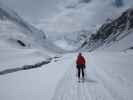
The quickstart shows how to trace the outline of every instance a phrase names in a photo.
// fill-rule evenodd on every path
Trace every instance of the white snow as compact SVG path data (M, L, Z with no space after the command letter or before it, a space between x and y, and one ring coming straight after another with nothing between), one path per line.
M71 51L72 50L76 50L77 49L77 45L75 48L74 46L70 44L66 41L63 39L55 41L55 45L56 45L61 48L65 50Z
M86 81L83 83L78 83L76 78L76 74L75 61L77 54L64 54L62 58L58 58L57 61L52 61L49 65L45 65L41 68L28 70L26 71L22 71L1 76L0 77L0 98L3 100L57 100L132 100L133 96L132 94L133 90L133 77L132 79L133 61L132 63L133 56L131 53L115 52L95 52L97 51L90 53L83 53L83 54L87 60L87 70L86 68L87 74ZM15 61L14 59L15 63L19 63L16 59ZM24 60L23 63L26 56L21 60ZM34 59L36 58L32 58L32 60Z
M129 0L126 0L126 2L124 2L124 6L119 8L115 7L113 4L113 0L89 0L91 1L87 3L79 2L84 0L60 0L59 9L60 7L62 11L53 17L46 20L41 19L40 24L38 24L38 27L44 30L49 37L53 37L51 36L57 37L64 34L66 35L66 31L67 33L71 33L83 30L88 30L92 33L96 31L96 27L99 26L107 21L107 19L114 19L119 16L120 16L121 12L125 11L127 8L132 7L133 2L130 0L130 2L129 4Z
M33 48L44 49L45 51L58 52L56 53L63 52L63 50L53 44L50 40L43 38L43 34L44 36L43 32L42 34L37 32L38 31L34 29L34 33L30 32L27 32L27 29L26 29L21 26L20 26L13 22L9 20L0 20L0 46L4 46L4 44L7 48L7 46L13 48L13 47L16 48L20 49L21 48ZM26 46L24 47L20 45L17 41L17 40L21 40Z
M61 0L59 3L59 8L62 10L53 17L46 20L44 19L40 19L40 23L37 26L41 29L45 31L48 37L49 38L51 39L52 38L54 42L58 42L58 39L61 35L63 39L63 35L65 36L71 34L71 35L73 38L78 37L79 34L76 35L78 36L73 35L74 33L78 33L82 31L88 31L88 35L89 33L90 35L96 33L96 32L100 26L110 20L110 21L115 19L120 16L122 12L123 12L129 8L132 7L133 3L133 1L131 0L123 0L124 5L121 7L117 7L112 3L116 0L90 0L90 2L84 2L84 0ZM67 41L61 41L65 44L66 46ZM61 43L61 46L59 46L64 48ZM74 46L78 48L80 46ZM71 46L70 48L67 49L71 49ZM73 40L75 40L74 38Z
M44 61L51 56L48 55L43 53L42 54L39 50L29 49L22 49L8 48L9 49L5 48L0 48L0 70L2 70L12 68L20 67L24 65L28 65L37 63L43 61Z
M118 40L119 41L112 41L111 43L107 44L105 44L99 48L97 49L100 51L104 51L102 50L107 51L124 51L129 48L133 46L133 42L132 41L133 37L133 33L131 29L130 31L126 31L122 33L124 35L129 34L127 36L123 37L120 35L118 38L117 36Z
M87 60L86 67L86 79L84 83L77 83L77 73L75 62L78 53L63 53L67 50L72 50L77 48L69 44L70 42L61 39L56 41L53 43L49 40L43 38L44 34L43 33L35 34L39 32L35 29L32 29L34 34L30 33L23 28L17 24L11 21L7 20L0 20L0 72L7 69L19 68L25 65L33 65L42 61L44 61L51 57L55 57L52 62L39 68L36 68L28 70L23 70L11 73L5 74L0 74L0 99L3 100L132 100L133 98L133 77L133 52L132 50L125 52L122 51L132 46L132 40L133 34L131 34L127 37L121 40L110 47L105 46L95 51L90 53L84 52L83 54ZM98 0L94 0L89 3L82 3L77 0L68 0L70 1L63 6L63 10L60 14L56 16L43 26L46 31L56 34L49 34L56 38L62 34L69 35L65 33L77 32L83 30L88 30L92 32L101 24L105 22L108 17L116 17L125 8L120 9L118 8L114 8L111 4L112 1L102 0L102 2ZM15 41L19 39L28 44L28 47L22 47ZM14 15L11 10L6 8L2 6L4 8L13 16L19 19L18 15ZM124 7L128 8L130 4L128 4ZM72 8L67 8L69 6L74 7ZM60 47L66 50L63 50L58 47ZM70 37L73 36L75 35L70 35ZM131 4L133 2L130 0Z

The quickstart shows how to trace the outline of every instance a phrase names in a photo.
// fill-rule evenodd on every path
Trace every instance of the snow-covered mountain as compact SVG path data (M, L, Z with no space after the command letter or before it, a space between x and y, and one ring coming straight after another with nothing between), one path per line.
M51 42L47 39L43 32L39 30L28 24L24 21L13 11L4 6L0 4L0 99L3 100L133 100L133 77L132 79L133 73L133 41L133 9L125 4L124 0L63 0L70 3L65 3L65 11L54 19L54 22L50 22L46 28L48 27L48 31L55 34L50 34L55 38L53 40L57 46L61 47L66 50L75 50L80 48L89 51L96 50L92 52L82 52L82 53L86 60L85 80L78 82L76 65L77 53L69 53L56 56L48 51L56 51L61 52L62 50L57 47ZM112 52L112 49L123 50L128 52ZM127 0L129 4L132 3L132 0ZM106 52L105 50L111 50L110 52ZM37 49L33 48L28 47L37 47ZM42 49L43 53L39 51ZM128 7L131 9L126 10Z
M49 37L52 37L57 38L57 42L56 39L54 40L57 45L59 44L58 41L61 41L65 44L59 46L63 48L67 48L69 45L71 49L73 49L72 46L76 46L73 48L79 48L79 45L82 45L82 47L86 44L91 46L88 48L95 48L94 45L98 45L99 47L100 42L93 44L92 42L91 45L86 41L90 41L90 37L91 39L94 35L91 34L96 34L106 25L104 24L114 23L118 23L121 27L123 23L122 21L121 23L116 21L118 18L118 21L129 17L125 17L123 14L121 17L121 15L124 11L125 13L127 9L132 8L133 2L132 0L72 0L64 1L64 0L61 2L61 6L62 12L60 13L52 19L51 19L45 23L40 25L40 27L44 28L47 32L49 35ZM123 31L126 31L124 27L123 29L122 34L127 34ZM128 20L127 22L126 19L124 24L128 23ZM60 37L61 35L62 37L62 38ZM60 38L60 39L58 38L59 36ZM63 45L67 44L66 45L66 46ZM85 47L86 48L89 46Z
M96 33L97 34L93 34L87 39L86 39L82 45L84 48L84 46L90 50L91 51L102 46L102 48L112 48L112 46L115 51L115 49L118 50L124 50L124 49L132 47L133 44L132 41L131 37L133 36L133 9L131 8L122 13L122 15L116 19L109 22L107 22L100 27ZM116 45L117 42L117 46L113 46Z
M36 42L38 45L46 39L46 37L43 31L39 30L33 26L29 24L20 17L17 13L10 9L5 6L4 4L0 3L0 36L1 40L5 40L4 41L9 43L15 46L15 45L19 44L18 45L25 47L27 47L35 45Z
M129 7L131 3L129 4L125 3L124 1L120 0L122 2L121 6L117 7L116 5L118 5L116 2L116 0L80 0L62 0L59 6L62 11L56 15L52 18L48 19L50 20L39 22L41 23L37 26L43 29L47 32L49 36L55 36L53 33L56 33L56 35L57 36L65 34L67 31L67 33L71 33L79 31L84 30L96 31L97 27L102 24L105 23L106 20L110 18L114 18L119 16L125 9Z
M43 50L54 52L58 52L59 53L64 52L64 51L52 43L50 40L46 39L46 36L44 32L43 31L36 28L32 25L31 25L21 18L16 12L11 9L7 7L2 3L0 3L0 46L8 48L6 47L28 48L39 48Z
M63 0L61 3L61 7L63 8L61 13L57 14L54 18L49 20L48 23L41 24L43 29L46 30L47 35L56 38L52 40L54 40L55 44L54 44L47 39L43 31L39 30L26 22L15 12L12 10L6 7L1 3L0 4L0 25L1 23L0 29L1 33L0 31L1 44L3 41L8 45L12 46L27 47L32 47L36 46L37 47L46 48L49 50L61 52L64 51L61 49L65 49L74 50L83 47L88 49L88 47L90 51L95 49L99 47L103 42L101 42L101 39L97 41L92 41L96 34L104 34L104 28L103 30L104 26L106 31L106 27L110 26L112 31L113 30L114 30L111 26L118 22L119 26L121 27L123 23L119 22L120 19L120 21L128 17L129 16L125 17L123 14L120 18L118 18L121 14L124 11L128 8L131 8L132 2L131 0L126 1L122 0L100 0L102 1L96 0L71 0L65 1ZM108 30L106 37L103 38L107 40L107 37L111 34L110 30ZM122 31L124 31L126 25L122 27ZM112 37L108 39L108 43L107 41L106 42L107 45L110 40ZM127 20L124 24L128 23ZM117 33L118 35L118 32L114 32L114 34ZM54 45L56 44L57 46Z

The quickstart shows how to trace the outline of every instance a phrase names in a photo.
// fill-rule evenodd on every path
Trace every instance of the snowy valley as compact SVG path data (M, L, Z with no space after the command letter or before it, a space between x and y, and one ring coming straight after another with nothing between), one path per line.
M133 61L132 63L133 55L133 9L132 7L133 1L131 0L67 0L69 1L62 0L60 3L62 11L58 15L44 23L43 22L38 25L31 25L18 15L15 11L10 9L0 2L0 100L133 100L133 77ZM86 60L85 81L79 83L77 77L76 60L79 52L82 52Z

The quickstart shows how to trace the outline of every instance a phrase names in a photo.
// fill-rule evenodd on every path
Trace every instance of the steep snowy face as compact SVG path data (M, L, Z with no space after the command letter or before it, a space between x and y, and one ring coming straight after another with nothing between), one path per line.
M97 27L100 24L102 24L109 18L115 17L119 15L123 10L123 6L124 8L126 4L125 3L123 0L62 0L59 6L62 11L54 17L47 21L43 23L40 23L39 26L40 27L46 31L47 31L48 35L51 36L55 35L52 33L56 33L56 36L57 36L67 33L65 32L69 33L84 30L88 30L95 31Z
M133 27L133 8L131 8L122 13L122 15L114 20L111 21L102 25L98 30L96 33L97 34L93 34L87 39L86 40L83 44L82 47L84 47L89 50L91 51L96 49L102 46L104 47L102 48L109 48L113 47L113 50L122 50L132 47L133 43L132 44L133 29L132 31ZM116 42L117 42L117 46L114 46Z
M82 47L83 46L87 43L89 42L85 41L88 40L94 36L93 34L91 37L91 33L92 34L98 33L97 30L101 30L105 23L109 23L113 21L111 20L115 20L113 23L117 23L118 27L122 26L124 24L125 26L122 27L124 27L126 26L127 21L125 19L125 23L122 22L123 19L128 18L126 14L125 13L125 17L123 14L121 18L118 18L121 14L122 13L127 9L132 7L133 1L129 0L125 1L126 0L90 0L86 1L82 0L70 0L66 1L62 1L61 5L63 5L62 7L63 11L62 13L52 19L48 25L51 28L47 28L47 25L45 25L47 31L53 33L55 32L57 37L64 34L63 38L65 37L65 39L60 39L66 43L66 42L71 45L73 45L73 42L77 41L79 41L79 45L83 43ZM115 30L113 28L108 31L108 35L111 31ZM98 41L97 46L101 44L101 42L99 42ZM117 21L114 19L118 19L116 18L120 19ZM83 38L85 39L78 39L80 38L84 37ZM73 40L70 44L70 41L69 40ZM75 45L76 47L78 42ZM124 29L120 28L124 31ZM66 34L67 32L67 36ZM52 33L51 35L53 35ZM87 44L89 45L91 44ZM94 46L93 48L95 48Z
M33 46L33 45L35 46L36 44L40 45L46 38L45 33L40 30L37 29L23 20L19 15L18 17L18 14L12 10L6 7L1 3L0 4L0 39L3 41L7 42L7 44L9 44L13 46L13 45L16 46L14 45L25 47Z

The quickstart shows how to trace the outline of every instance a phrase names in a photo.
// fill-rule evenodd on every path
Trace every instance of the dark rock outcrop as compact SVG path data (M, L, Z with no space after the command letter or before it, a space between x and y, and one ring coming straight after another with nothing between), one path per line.
M124 35L122 36L127 36L126 33L123 32L126 31L133 29L133 8L131 8L122 13L122 15L116 19L111 21L111 22L103 24L96 33L97 34L92 34L89 39L84 42L83 45L84 47L88 49L89 47L89 51L95 50L97 48L101 46L106 43L109 43L113 41L116 41L118 36L122 34Z

